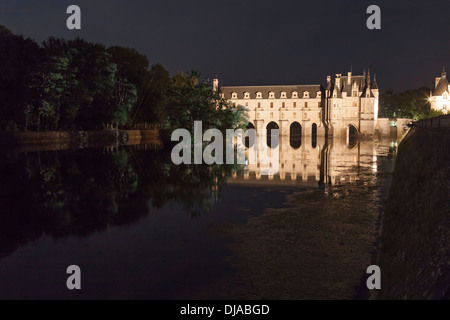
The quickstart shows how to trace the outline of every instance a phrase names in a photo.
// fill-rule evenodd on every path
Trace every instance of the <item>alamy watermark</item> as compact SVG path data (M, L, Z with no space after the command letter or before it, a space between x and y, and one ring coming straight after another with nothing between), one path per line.
M258 133L253 129L249 129L245 131L241 129L227 129L225 140L222 132L217 129L208 129L203 133L202 121L194 121L193 140L190 132L185 129L177 129L172 133L171 142L180 142L172 149L171 156L172 162L177 165L184 164L208 164L206 165L221 164L260 165L261 171L261 175L273 175L279 173L279 161L280 157L279 142L279 129L271 129L269 142L266 129ZM247 138L248 140L248 146L244 145ZM205 148L204 143L209 143Z

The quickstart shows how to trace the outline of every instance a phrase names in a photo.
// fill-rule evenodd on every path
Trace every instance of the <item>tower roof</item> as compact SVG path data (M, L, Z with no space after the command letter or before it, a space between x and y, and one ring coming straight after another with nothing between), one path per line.
M374 79L371 86L373 90L374 89L379 89L376 78L376 75L374 75Z
M444 68L441 79L440 80L433 93L433 96L440 96L445 92L449 93L449 84L448 80L446 76L445 68Z

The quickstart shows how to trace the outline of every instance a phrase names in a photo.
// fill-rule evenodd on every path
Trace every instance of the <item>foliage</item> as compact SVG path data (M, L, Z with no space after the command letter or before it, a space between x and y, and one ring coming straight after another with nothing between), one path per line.
M395 94L390 90L380 96L380 117L385 118L409 118L417 120L430 117L436 114L431 110L431 106L428 100L431 92L429 88L422 87L418 89L406 91L401 93Z
M107 48L100 44L91 43L79 38L69 41L62 39L51 37L40 46L32 40L14 35L6 27L0 26L0 115L0 130L5 130L9 122L14 122L19 129L32 130L53 130L94 129L128 127L138 127L143 123L160 123L162 119L161 102L163 93L170 83L169 73L160 65L155 65L150 68L148 58L133 49L118 47Z
M169 135L174 129L183 128L193 133L194 121L202 121L203 130L214 128L220 130L246 128L248 122L247 117L243 107L236 107L221 97L220 92L213 91L209 80L199 81L200 74L193 72L187 74L179 72L172 80L171 85L164 98L164 117L163 128Z

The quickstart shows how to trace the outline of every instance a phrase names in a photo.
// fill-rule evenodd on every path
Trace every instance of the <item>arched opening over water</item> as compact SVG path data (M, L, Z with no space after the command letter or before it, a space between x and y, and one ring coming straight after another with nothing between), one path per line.
M278 145L278 140L273 146L272 143L272 130L278 130L278 139L279 141L279 127L277 123L272 121L266 126L267 134L267 144L269 148L276 148Z
M298 149L301 147L302 141L302 126L297 122L293 122L290 127L290 146L294 149Z
M357 139L358 131L356 127L352 125L349 125L347 129L347 140L348 148L352 149L353 148L355 147L357 143Z
M317 124L315 123L313 123L312 128L312 137L311 135L312 143L312 147L313 149L317 147L317 133L318 129L317 128Z
M251 141L249 137L247 137L249 136L245 137L245 146L246 148L250 148L254 146L255 141ZM247 130L253 129L254 131L255 129L255 127L253 123L249 122L247 126Z

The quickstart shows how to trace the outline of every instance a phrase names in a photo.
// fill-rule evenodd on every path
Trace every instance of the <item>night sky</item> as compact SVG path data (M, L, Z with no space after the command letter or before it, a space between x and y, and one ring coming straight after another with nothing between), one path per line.
M207 77L213 78L217 74L224 85L305 84L325 84L327 75L344 74L353 66L354 73L362 74L363 68L370 68L372 74L376 73L381 90L392 89L397 91L433 85L434 77L440 75L443 65L450 67L450 0L399 1L395 0L384 1L346 0L327 1L253 0L126 0L75 0L71 1L51 0L32 1L28 0L12 1L0 0L0 23L13 31L41 42L50 36L70 38L78 36L94 42L132 47L147 55L151 63L160 63L171 72L197 70ZM82 12L82 31L69 31L66 27L66 8L72 4L80 5ZM382 30L369 30L366 26L366 8L372 4L380 5L382 12Z

